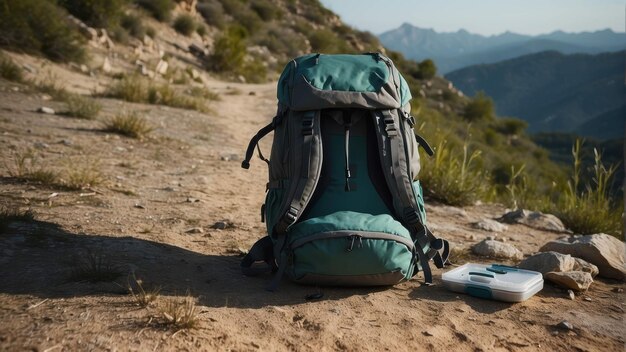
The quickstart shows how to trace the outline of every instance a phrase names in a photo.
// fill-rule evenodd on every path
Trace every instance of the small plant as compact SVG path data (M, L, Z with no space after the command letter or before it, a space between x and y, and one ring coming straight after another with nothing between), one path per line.
M96 162L86 163L74 163L68 167L67 176L65 182L63 183L66 188L73 190L77 190L86 189L102 183L103 177L99 169L99 164Z
M470 153L467 141L463 146L462 157L459 158L457 153L443 140L436 149L434 159L425 161L423 171L420 175L420 181L423 182L424 189L430 196L447 204L454 205L471 205L476 201L487 196L491 182L488 176L477 163L480 159L481 152L477 150Z
M120 80L112 84L105 95L127 101L139 103L147 101L148 89L149 85L146 81L137 75L124 76L121 80Z
M161 288L157 287L150 289L144 288L143 280L137 278L133 271L132 276L133 277L129 276L128 281L127 287L129 292L132 296L136 304L142 307L147 307L158 299Z
M572 148L573 163L572 178L567 184L567 189L558 198L557 206L554 212L571 231L582 234L591 234L603 232L619 236L621 229L621 215L623 211L623 205L614 206L609 195L609 188L617 167L616 165L612 165L607 168L602 162L600 153L594 148L594 159L593 176L592 181L582 185L580 179L582 162L580 154L583 141L577 140Z
M477 93L475 97L467 104L464 110L464 118L470 121L487 120L493 120L495 116L494 105L493 100L487 96L482 91Z
M429 80L433 78L436 74L437 70L437 68L435 64L432 60L428 59L421 61L418 65L418 72L417 74L418 78L423 79Z
M127 0L59 0L58 3L69 11L73 15L94 27L105 27L110 28L117 24L120 18L123 14L124 5L126 4Z
M7 80L15 82L21 82L24 80L21 68L14 63L10 58L3 56L5 55L0 55L0 77Z
M191 96L215 101L219 101L220 97L218 93L212 91L204 87L192 87L188 92Z
M141 39L143 39L146 34L146 29L143 24L141 18L137 16L129 14L127 14L121 17L120 25L132 36Z
M84 119L92 120L95 119L102 108L102 105L92 98L86 97L76 94L70 94L66 97L65 101L67 105L67 111L64 113L68 116Z
M225 30L222 34L215 42L213 52L209 58L209 68L217 72L226 71L234 71L240 68L244 62L244 60L246 53L246 43L247 31L240 26L232 26Z
M119 277L122 274L119 268L111 262L109 258L100 252L95 252L89 249L81 256L75 258L74 266L71 271L70 279L73 281L85 281L93 283L98 282L107 282L112 281Z
M199 36L204 37L208 34L208 31L206 26L199 24L198 23L196 30L196 32Z
M191 329L197 327L200 321L198 315L196 304L196 299L188 294L187 296L182 299L175 298L171 298L165 301L165 302L160 308L160 312L165 320L165 324L173 327L177 329Z
M155 18L160 21L166 21L170 19L172 10L174 9L175 5L174 0L136 0L136 3L148 11Z
M139 116L139 114L135 112L128 112L117 115L105 123L105 129L106 131L119 134L133 138L142 138L151 132L153 129L143 117Z
M183 14L178 16L175 20L173 24L174 29L178 32L186 36L190 36L196 29L196 25L195 21L192 16L187 14Z
M197 10L201 15L204 19L206 23L219 29L225 28L226 24L224 10L220 2L205 2L203 3L198 3Z
M61 81L56 75L49 71L41 80L32 83L36 88L39 92L50 95L54 99L60 101L65 101L70 94L65 88L61 82Z
M58 183L58 174L52 170L43 168L39 162L39 158L36 152L30 148L24 151L13 151L11 154L12 165L5 162L5 166L10 176L24 181L35 182L44 185L54 185Z

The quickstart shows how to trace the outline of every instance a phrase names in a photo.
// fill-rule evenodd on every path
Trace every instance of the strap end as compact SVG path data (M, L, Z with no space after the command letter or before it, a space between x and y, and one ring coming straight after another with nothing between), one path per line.
M243 161L242 162L241 167L245 169L249 169L250 165L249 161L245 160Z

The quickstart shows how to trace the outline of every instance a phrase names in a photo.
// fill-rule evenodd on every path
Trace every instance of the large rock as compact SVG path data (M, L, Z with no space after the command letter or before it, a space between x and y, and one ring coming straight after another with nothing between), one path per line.
M503 232L507 231L508 228L509 227L496 221L491 219L484 219L479 221L472 224L474 228L486 231L493 232Z
M626 280L626 244L614 237L606 234L593 234L595 235L577 236L572 236L564 237L547 243L539 250L544 251L555 251L561 253L568 254L582 259L597 266L599 270L599 276L607 278L622 280Z
M566 229L562 222L556 216L539 212L535 212L523 209L512 211L503 215L499 220L506 223L516 223L523 224L530 227L543 230L558 232L565 232Z
M471 248L473 252L478 255L498 258L513 259L519 260L523 258L523 253L512 245L493 240L487 240L487 239L478 243Z
M572 269L574 271L581 271L590 273L593 278L599 274L599 270L597 266L586 261L580 258L574 258L574 265Z
M540 272L544 275L549 272L563 272L572 271L576 262L574 258L569 255L551 251L549 252L541 252L533 255L523 260L518 266L520 268Z
M567 272L549 272L544 275L545 279L561 286L567 288L577 291L582 291L587 290L593 281L591 274L587 272L577 271L569 271Z

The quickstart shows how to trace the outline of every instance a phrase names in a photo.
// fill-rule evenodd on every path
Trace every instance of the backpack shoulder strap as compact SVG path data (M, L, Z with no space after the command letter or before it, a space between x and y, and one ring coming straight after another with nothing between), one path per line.
M289 111L289 121L290 171L290 183L289 188L281 206L280 216L274 230L278 236L286 233L289 227L299 219L309 202L319 181L323 159L320 123L320 111L316 110L309 111Z
M404 137L407 135L405 129L409 127L399 109L390 110L373 110L374 123L377 131L377 138L382 166L386 181L393 198L394 211L397 217L410 231L416 246L416 254L419 260L419 265L424 272L426 284L432 284L432 276L428 261L436 257L434 261L437 267L443 267L447 260L449 247L447 241L435 238L425 224L419 212L418 204L412 185L413 178L408 158L408 144ZM413 138L414 133L410 133L408 138Z

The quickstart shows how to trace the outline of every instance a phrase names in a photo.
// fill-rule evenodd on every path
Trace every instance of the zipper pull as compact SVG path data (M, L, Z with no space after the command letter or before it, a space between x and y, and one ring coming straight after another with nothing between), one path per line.
M350 242L350 243L347 249L346 250L347 252L351 252L353 250L355 242L356 237L357 238L359 239L359 244L358 242L357 248L361 248L362 246L362 237L358 235L354 234L353 235L349 235L348 238Z

